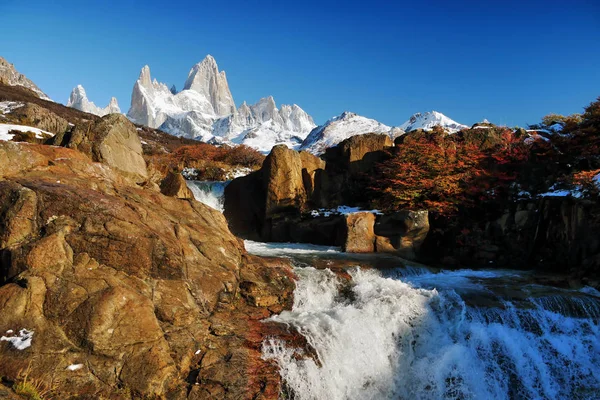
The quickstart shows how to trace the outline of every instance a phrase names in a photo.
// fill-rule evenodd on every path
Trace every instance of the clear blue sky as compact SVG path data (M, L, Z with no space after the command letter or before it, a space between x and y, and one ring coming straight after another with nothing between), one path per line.
M415 112L435 109L462 123L471 124L485 118L498 124L521 125L538 122L545 113L576 113L600 95L600 0L535 1L364 1L241 1L121 0L119 5L106 1L0 0L0 53L36 83L54 100L65 103L73 86L83 84L91 100L102 107L115 95L124 111L129 109L131 90L142 66L148 63L154 78L181 88L191 67L211 53L227 76L236 103L257 101L261 97L273 95L278 103L297 103L313 116L318 124L346 109L397 126Z

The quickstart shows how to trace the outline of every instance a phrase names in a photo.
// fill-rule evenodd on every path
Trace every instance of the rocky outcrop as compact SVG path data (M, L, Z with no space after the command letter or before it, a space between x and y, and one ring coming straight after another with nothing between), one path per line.
M55 144L78 150L88 155L95 161L104 163L116 169L137 183L143 183L148 177L146 163L142 155L142 146L135 126L122 114L111 114L94 123L78 125L73 132L66 135L56 135Z
M68 131L70 128L69 122L65 119L44 107L31 103L26 103L21 107L17 108L10 113L10 118L19 122L24 125L36 127L43 130L57 134L62 134Z
M375 215L369 212L361 212L350 214L345 216L345 239L342 248L343 251L351 253L371 253L375 251L375 235L374 231Z
M327 149L323 157L326 162L326 168L322 173L318 173L316 179L314 201L321 208L331 208L340 205L348 205L365 204L369 202L365 189L366 185L365 180L376 164L384 160L387 156L385 150L391 147L393 143L389 136L378 134L366 134L352 137L343 141L337 146Z
M290 149L283 145L279 145L274 147L265 160L261 170L266 187L266 202L265 207L266 217L268 218L274 214L292 209L302 209L307 199L303 183L302 170L302 159L299 153Z
M377 221L374 227L374 232L377 236L376 243L376 251L395 253L406 259L414 260L418 258L420 249L430 230L428 211L424 210L422 211L400 211L378 217Z
M240 241L230 233L223 215L193 200L180 200L134 185L119 171L105 164L92 162L85 154L67 148L0 141L0 334L16 338L23 328L30 334L30 343L19 347L10 341L0 341L0 375L9 380L18 380L19 372L29 367L29 377L53 389L53 395L59 398L83 397L200 399L275 398L279 390L276 370L260 358L260 346L266 332L260 320L291 305L293 284L290 266L280 261L269 262L246 254Z
M160 189L161 193L167 196L175 197L181 199L192 199L194 198L193 194L186 184L185 180L181 174L173 171L170 171L167 175L162 181L160 185Z
M305 151L297 152L282 145L276 146L265 160L261 169L255 173L242 178L235 179L225 190L225 206L224 213L234 233L244 238L267 241L308 241L312 243L335 245L342 245L344 234L338 231L343 228L344 222L339 218L332 222L328 218L315 220L312 216L303 216L302 213L315 208L334 208L340 205L356 205L357 199L365 198L365 192L362 184L367 173L386 156L384 150L393 144L388 135L368 134L353 137L344 141L336 147L327 151L325 155L326 161ZM330 233L328 242L319 231L319 223L323 221L322 229Z

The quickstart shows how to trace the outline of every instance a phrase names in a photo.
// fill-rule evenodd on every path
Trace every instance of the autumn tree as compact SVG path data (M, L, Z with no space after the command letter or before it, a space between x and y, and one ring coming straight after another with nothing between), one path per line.
M375 193L377 206L385 210L402 209L427 209L442 215L451 215L456 213L460 204L470 201L477 190L473 185L484 173L479 166L485 155L474 145L460 145L440 135L428 135L395 148L390 158L379 165L372 181L371 188Z

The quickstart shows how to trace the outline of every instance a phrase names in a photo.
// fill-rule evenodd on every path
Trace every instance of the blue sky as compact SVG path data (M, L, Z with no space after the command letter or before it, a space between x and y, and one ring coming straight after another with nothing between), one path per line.
M471 124L486 118L498 124L521 125L538 122L542 116L551 112L566 114L577 112L600 95L600 1L425 1L413 2L391 1L347 2L313 1L151 1L94 1L0 0L0 53L37 84L54 100L65 103L73 86L83 84L91 101L104 107L114 95L125 112L130 106L131 90L142 66L150 65L153 78L181 88L191 67L211 53L227 76L236 103L251 102L272 94L278 103L296 103L312 115L318 124L348 109L390 125L399 125L415 112L435 109L462 123Z

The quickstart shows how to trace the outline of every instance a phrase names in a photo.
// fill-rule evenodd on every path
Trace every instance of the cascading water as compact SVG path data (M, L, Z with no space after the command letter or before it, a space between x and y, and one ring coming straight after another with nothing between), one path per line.
M304 336L316 355L311 357L274 336L263 343L263 357L277 362L285 385L282 398L307 399L600 399L600 299L594 295L595 291L573 291L531 284L528 274L514 271L477 271L463 270L434 273L421 269L398 268L384 271L355 268L349 270L351 281L341 278L329 270L296 267L298 279L293 308L270 319L294 327Z
M205 204L223 213L224 201L224 192L225 188L229 183L231 181L205 181L185 180L188 187L192 192L196 200Z

